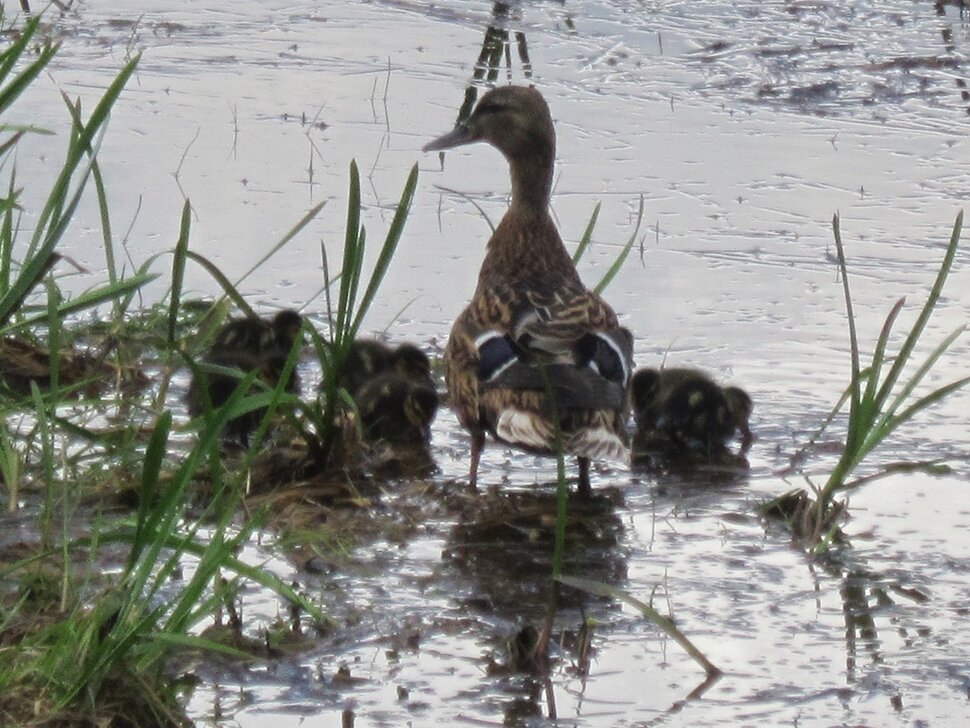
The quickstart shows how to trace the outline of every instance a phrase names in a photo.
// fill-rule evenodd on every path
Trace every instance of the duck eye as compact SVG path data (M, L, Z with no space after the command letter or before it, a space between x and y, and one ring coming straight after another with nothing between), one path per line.
M480 116L493 114L502 111L504 107L502 105L489 101L485 101L477 106L475 110L475 115Z

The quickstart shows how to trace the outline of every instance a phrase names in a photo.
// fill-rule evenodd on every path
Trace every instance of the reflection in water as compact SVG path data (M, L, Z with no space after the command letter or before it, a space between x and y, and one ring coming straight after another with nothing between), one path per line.
M468 597L468 605L483 612L493 612L511 619L539 620L545 612L550 591L556 516L556 496L553 488L526 492L486 492L469 501L452 530L444 557L472 582L474 596ZM571 496L568 506L563 572L620 586L626 577L625 557L619 547L624 529L615 509L622 505L619 490L606 488L598 490L592 499L587 501ZM582 608L590 600L586 594L573 589L564 589L559 605L568 608Z
M490 659L489 674L503 678L505 687L516 696L506 707L504 725L522 725L527 719L544 715L555 720L557 712L547 656L554 653L560 660L558 669L585 678L589 669L592 637L585 609L602 599L576 589L561 587L552 581L557 502L554 489L516 493L489 492L468 501L449 537L443 558L454 567L471 589L466 589L465 607L500 620L515 631L496 647L497 657ZM624 530L616 511L622 504L619 490L601 490L591 499L571 498L568 505L563 564L563 572L620 586L626 580L626 559L619 546ZM579 625L576 629L563 628L561 624Z
M859 110L881 122L926 123L925 105L908 103L917 98L932 107L941 107L954 98L948 88L955 80L964 112L970 114L970 97L964 72L966 61L958 47L959 40L946 16L946 6L957 6L962 20L966 6L965 0L932 0L933 16L926 13L926 3L897 4L795 3L749 5L734 14L725 11L729 4L711 0L692 4L693 13L673 16L683 21L680 32L695 33L698 39L713 38L688 56L699 62L710 82L699 88L704 96L712 90L755 105L776 107L821 116L853 115ZM932 24L926 22L930 16L941 20L931 26L942 34L945 52L925 52L925 39L917 36Z
M896 581L889 580L865 566L851 561L851 555L837 555L833 553L816 562L828 575L840 580L839 592L842 600L842 610L845 628L845 644L846 654L845 671L847 683L851 684L867 679L865 674L860 675L860 647L864 650L870 664L877 669L887 660L882 650L884 641L880 639L877 618L881 616L891 622L897 622L899 618L894 609L897 603L889 592L923 605L929 598L919 590L904 586ZM893 708L898 710L896 703L900 700L898 690L891 686ZM892 680L883 670L878 670L882 681ZM899 628L902 635L906 634L905 628Z
M472 80L466 89L464 99L460 107L456 123L461 123L469 117L477 100L479 87L483 80L490 86L495 85L500 72L503 56L505 61L507 79L512 82L512 51L509 31L504 27L511 14L511 19L521 21L521 13L517 4L514 10L509 3L498 0L492 5L492 21L486 28L481 50L474 67ZM532 68L525 33L521 31L515 31L514 36L517 53L525 79L532 79Z
M959 9L961 22L963 23L966 6L965 0L934 0L934 8L938 17L946 18L945 6L949 4L956 5ZM955 59L956 45L950 23L943 23L941 27L941 33L945 49L948 56ZM970 116L970 93L965 78L957 76L955 80L956 87L960 90L962 100L967 104L966 113Z

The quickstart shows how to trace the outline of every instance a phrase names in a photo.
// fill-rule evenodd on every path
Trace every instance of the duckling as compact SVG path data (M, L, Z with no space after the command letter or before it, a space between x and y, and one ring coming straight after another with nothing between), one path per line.
M270 321L253 317L231 319L217 332L210 350L203 357L203 363L240 370L244 374L256 370L259 379L269 387L275 387L283 373L289 352L299 336L303 318L295 311L284 310L277 313ZM195 418L205 412L207 400L212 408L221 407L240 383L238 377L212 372L195 371L186 398L190 415ZM228 439L235 439L244 447L248 447L249 434L261 421L266 410L258 409L236 417L227 423L225 434ZM284 386L286 392L295 393L299 390L299 377L294 369Z
M600 296L584 287L549 212L555 154L555 132L548 106L536 88L505 86L488 91L479 101L469 118L450 132L425 145L424 151L443 150L479 141L487 142L503 153L509 163L512 191L510 206L488 243L474 296L454 323L444 354L446 383L459 420L471 435L469 486L476 487L478 467L487 432L501 442L533 452L553 454L559 442L565 452L577 456L580 496L591 497L589 466L591 459L625 460L628 451L625 431L626 393L632 367L632 336L619 326L615 312Z
M431 374L430 362L426 354L414 345L405 343L393 348L376 340L358 339L353 342L347 357L342 381L354 399L360 416L364 439L369 443L383 442L395 444L426 444L430 439L430 426L438 407L438 397Z
M393 351L391 347L384 343L375 339L358 338L351 342L340 373L340 385L352 396L368 381L377 375L391 369L393 360Z
M148 384L148 379L138 367L130 365L112 366L105 360L113 345L109 343L98 352L79 350L72 347L64 348L57 352L57 379L61 388L61 395L68 397L96 396L114 384L120 384L122 392L129 393L139 390ZM30 396L33 382L43 391L52 385L54 358L49 350L24 338L8 336L0 339L0 387L5 387L18 396Z
M745 391L736 386L720 387L707 375L699 370L686 368L667 368L659 369L641 368L634 373L631 384L632 399L637 427L637 442L648 442L657 432L666 438L683 454L694 452L710 456L723 452L729 439L737 432L741 433L741 452L747 452L753 438L748 424L753 405L751 398Z
M416 383L425 383L433 389L434 385L429 358L423 351L413 344L401 343L392 353L391 365L394 371L402 377Z
M430 437L430 427L438 407L438 396L433 386L420 381L414 381L394 372L386 372L365 383L354 396L360 417L365 441L372 443L381 442L393 444L418 445L428 444Z

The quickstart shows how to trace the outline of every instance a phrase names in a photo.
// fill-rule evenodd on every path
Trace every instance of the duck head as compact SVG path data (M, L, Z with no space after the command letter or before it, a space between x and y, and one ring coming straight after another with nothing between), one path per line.
M490 143L501 151L510 160L541 151L551 157L555 150L555 132L548 106L538 90L532 87L514 86L503 86L488 91L478 102L469 118L457 125L454 130L437 138L424 146L422 151L434 151L447 149L479 141Z
M423 151L439 151L481 141L490 144L502 152L510 164L513 186L513 201L529 201L544 209L550 193L555 154L555 131L548 106L539 91L532 87L504 86L489 90L478 102L470 116L451 131L425 145Z

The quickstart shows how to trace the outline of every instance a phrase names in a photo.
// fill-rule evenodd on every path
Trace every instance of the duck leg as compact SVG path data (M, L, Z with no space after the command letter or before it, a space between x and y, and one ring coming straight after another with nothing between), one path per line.
M592 498L592 491L589 477L590 461L589 457L578 456L577 461L579 469L579 473L578 494L581 499L587 500Z
M470 460L469 489L474 492L477 487L477 474L481 453L485 443L485 432L476 430L471 433L471 449Z

